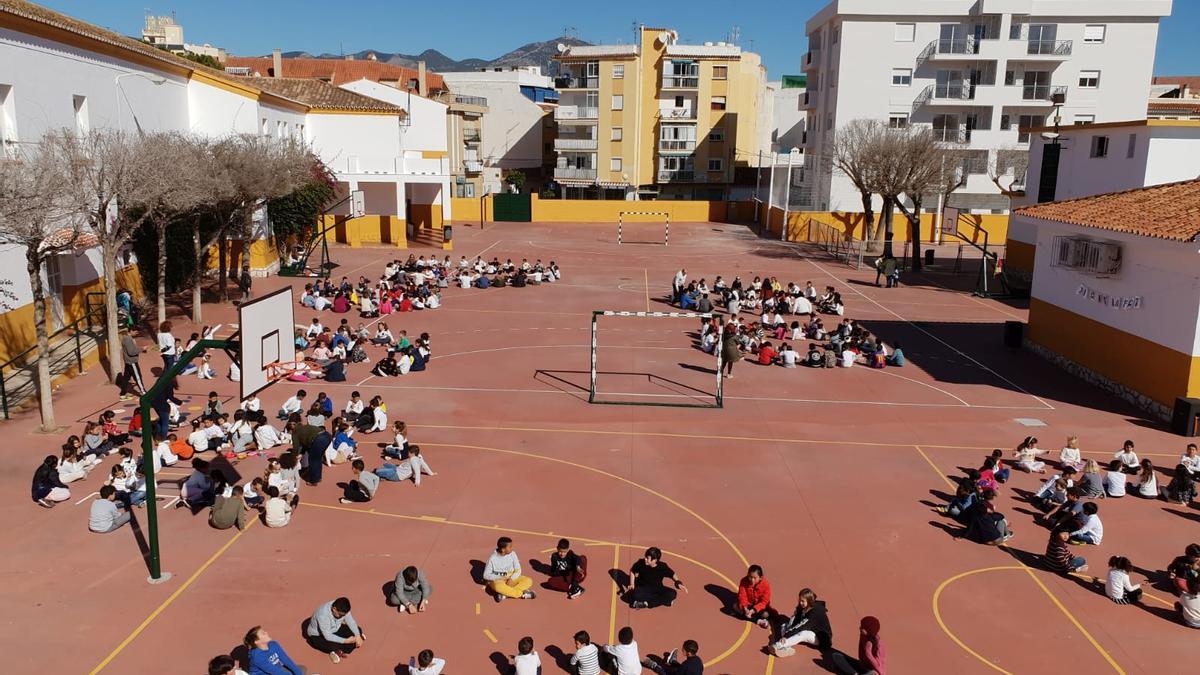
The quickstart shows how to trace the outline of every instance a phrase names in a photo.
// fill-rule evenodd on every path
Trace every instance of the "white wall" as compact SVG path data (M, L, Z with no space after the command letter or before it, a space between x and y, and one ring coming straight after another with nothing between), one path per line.
M781 89L781 83L771 83L772 102L773 110L772 149L777 152L786 152L793 147L803 148L802 138L807 118L806 111L799 106L805 90L801 88Z
M507 71L499 73L489 72L442 73L453 93L487 98L488 110L482 117L481 159L489 166L497 166L504 169L521 168L538 168L542 166L543 140L543 109L520 92L521 76L529 80L532 76L527 73ZM543 76L536 86L551 87Z
M1144 180L1144 185L1155 185L1191 179L1200 178L1200 128L1154 127L1149 142L1149 158Z
M1032 297L1189 355L1200 355L1198 320L1200 316L1200 255L1195 244L1168 241L1033 219L1019 214L1013 216L1013 222L1030 221L1036 227L1038 252L1033 278ZM1051 265L1054 237L1080 235L1099 240L1119 241L1123 244L1123 260L1121 272L1112 278L1099 278ZM1108 307L1076 293L1081 284L1116 297L1143 296L1143 309L1124 310Z
M407 123L403 128L403 149L407 152L417 151L445 152L447 148L447 105L382 84L365 79L341 85L343 88L377 100L395 105L405 110L409 116Z
M91 129L115 127L134 130L134 115L144 131L187 129L187 81L177 76L165 75L132 63L21 33L0 29L0 85L11 85L10 102L15 113L18 141L35 141L49 129L76 128L73 96L81 95L87 98L88 125ZM160 86L134 73L167 78Z
M314 152L337 173L355 173L372 172L395 173L397 160L400 156L400 130L399 117L395 115L319 114L309 113L307 117L307 128Z

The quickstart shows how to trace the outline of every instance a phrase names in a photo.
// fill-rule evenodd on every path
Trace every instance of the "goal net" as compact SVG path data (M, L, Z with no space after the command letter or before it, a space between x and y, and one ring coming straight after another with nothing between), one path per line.
M597 310L592 315L588 403L627 405L712 408L723 408L721 345L723 326L719 320L715 331L715 346L709 354L703 347L702 328L714 315L710 313L610 311Z
M618 244L628 243L643 244L657 244L668 245L669 235L670 215L666 212L623 211L619 213L617 240Z

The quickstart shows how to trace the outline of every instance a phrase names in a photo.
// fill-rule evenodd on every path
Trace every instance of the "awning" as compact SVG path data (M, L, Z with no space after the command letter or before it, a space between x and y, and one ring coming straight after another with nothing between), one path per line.
M616 189L621 188L621 189L629 187L629 184L625 182L613 181L597 181L596 183L599 187L609 189Z
M553 181L562 186L569 187L591 187L595 185L595 181L590 180L558 178Z

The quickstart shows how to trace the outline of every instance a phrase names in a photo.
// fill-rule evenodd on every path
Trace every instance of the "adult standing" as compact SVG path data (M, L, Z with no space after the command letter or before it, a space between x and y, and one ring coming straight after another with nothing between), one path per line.
M139 347L132 336L128 327L122 327L121 332L121 344L124 361L124 385L120 400L127 400L137 395L143 395L146 391L144 385L140 368L139 359L140 354L145 352L145 348Z
M309 644L317 650L328 654L333 663L338 663L357 648L365 646L365 634L352 616L350 601L345 597L340 597L318 607L307 623L306 634Z
M238 281L238 285L241 292L243 301L249 301L252 297L251 289L252 287L252 278L248 269L243 267Z
M662 561L662 551L657 547L650 547L645 552L643 558L634 563L630 570L631 584L621 591L628 594L631 607L635 609L651 608L661 606L671 606L676 598L679 589L687 593L687 588L668 564ZM674 589L663 585L666 580L672 581Z
M394 589L389 596L390 602L398 607L401 612L413 613L422 612L426 610L432 592L432 588L423 572L414 566L407 566L395 577Z
M674 277L672 287L672 304L679 304L686 282L687 276L686 269L681 268Z
M741 360L741 354L738 348L737 335L737 326L731 322L724 329L721 346L722 369L724 372L724 377L728 379L733 377L733 367L736 362Z
M299 415L293 415L289 422L294 427L291 431L292 435L293 449L296 454L307 458L307 466L305 476L308 485L316 485L321 481L324 456L324 451L333 440L324 427L299 422Z
M163 373L165 374L175 363L179 355L176 346L176 340L172 333L172 323L168 320L160 323L157 335L157 342L163 361L164 366Z

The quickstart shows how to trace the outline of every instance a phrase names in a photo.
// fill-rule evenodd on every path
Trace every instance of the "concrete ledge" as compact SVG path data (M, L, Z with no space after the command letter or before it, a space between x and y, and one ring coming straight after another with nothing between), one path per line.
M1109 393L1117 396L1163 420L1170 420L1172 416L1171 408L1143 394L1110 379L1037 343L1025 340L1024 345L1028 350L1073 375Z

